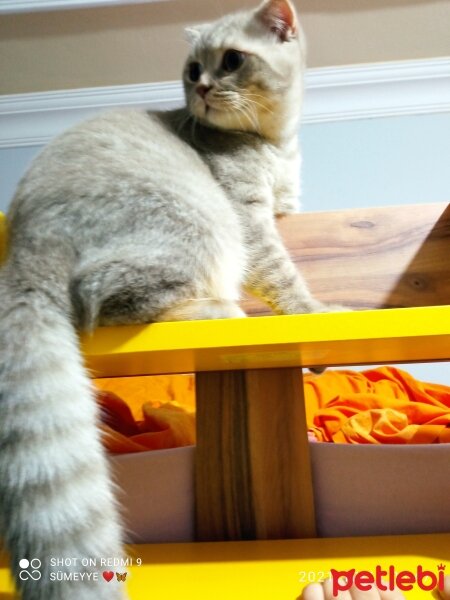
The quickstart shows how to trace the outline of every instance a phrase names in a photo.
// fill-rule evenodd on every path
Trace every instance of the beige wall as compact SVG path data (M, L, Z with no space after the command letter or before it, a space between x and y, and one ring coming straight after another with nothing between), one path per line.
M173 0L154 4L42 13L6 15L0 17L0 93L4 94L72 88L150 82L177 79L187 48L183 38L183 25L212 19L235 8L255 5L251 0ZM309 42L309 66L313 67L433 57L450 55L450 0L298 0L297 4Z

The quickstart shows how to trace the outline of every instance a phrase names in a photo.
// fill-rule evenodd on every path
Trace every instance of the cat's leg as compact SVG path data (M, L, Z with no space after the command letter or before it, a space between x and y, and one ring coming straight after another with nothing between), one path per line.
M208 282L201 282L200 274L189 273L178 265L168 262L149 265L145 256L124 259L104 257L87 263L76 272L71 282L71 293L78 326L84 329L91 330L98 325L110 325L137 324L158 321L193 320L241 317L245 315L238 305L234 298L238 296L237 286L230 286L231 290L222 290Z
M168 309L157 317L157 321L201 320L232 318L240 318L246 316L245 312L241 309L237 303L231 300L207 298L200 298L196 299L189 299Z
M284 216L290 214L295 214L299 212L299 202L297 196L280 195L279 197L275 196L274 211L274 215L278 217Z
M252 220L248 219L247 243L249 250L249 263L245 286L250 292L260 297L271 306L274 312L281 314L295 314L339 311L346 310L338 305L327 305L314 298L309 290L307 285L292 261L281 239L272 216L265 212L254 216Z
M209 269L203 268L208 272L204 278L203 287L204 295L192 297L171 306L157 317L157 321L194 320L201 320L245 317L246 315L238 304L242 283L245 261L243 253L243 244L232 240L227 244L220 244L216 249L213 260L209 261Z
M132 259L105 258L86 264L75 273L71 285L71 293L79 328L91 330L98 325L136 324L154 321L170 307L176 305L195 295L195 289L188 277L183 275L179 269L169 264L149 265Z

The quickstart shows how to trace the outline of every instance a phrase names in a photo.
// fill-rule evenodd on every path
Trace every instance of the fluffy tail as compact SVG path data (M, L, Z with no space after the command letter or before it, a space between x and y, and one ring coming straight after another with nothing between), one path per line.
M106 462L101 445L97 425L97 411L89 378L83 367L76 334L72 325L68 282L71 257L51 251L51 259L44 257L13 255L0 273L0 533L10 554L12 569L23 600L114 600L125 597L122 582L103 580L102 571L112 571L111 564L102 560L121 558L120 529Z

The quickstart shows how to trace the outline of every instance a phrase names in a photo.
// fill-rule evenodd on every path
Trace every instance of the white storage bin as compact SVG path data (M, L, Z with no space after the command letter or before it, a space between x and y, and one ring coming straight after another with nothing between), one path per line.
M450 444L389 446L310 443L318 534L324 537L329 537L450 532ZM111 458L112 467L122 491L120 495L128 534L127 542L185 542L194 540L194 464L195 446L174 449L116 456Z

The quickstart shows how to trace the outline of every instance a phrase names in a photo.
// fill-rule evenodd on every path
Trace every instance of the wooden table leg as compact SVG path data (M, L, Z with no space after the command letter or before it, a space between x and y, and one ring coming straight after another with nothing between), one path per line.
M196 374L197 425L196 476L196 531L198 540L278 539L315 537L316 533L311 472L302 383L302 372L300 368L286 368L239 371L205 372Z

